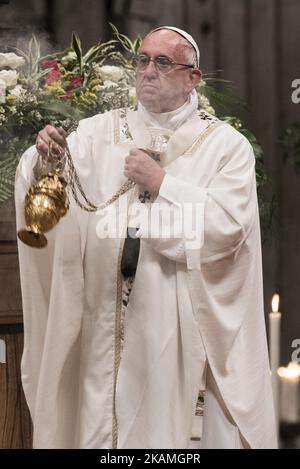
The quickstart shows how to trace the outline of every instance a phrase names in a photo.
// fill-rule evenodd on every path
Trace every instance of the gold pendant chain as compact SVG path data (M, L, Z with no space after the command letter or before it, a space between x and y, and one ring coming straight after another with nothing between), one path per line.
M95 204L89 200L85 193L74 165L72 157L67 143L64 151L59 151L58 154L53 151L53 146L54 142L51 140L49 144L47 160L52 162L56 173L64 177L68 187L71 191L77 205L82 209L88 212L95 212L108 206L117 200L117 199L136 185L133 181L127 180L113 196L103 203ZM83 201L80 200L78 193L82 196ZM63 172L65 168L65 172Z
M68 145L67 145L65 150L66 160L66 164L67 182L72 192L74 198L79 207L86 211L91 212L95 212L100 209L106 208L106 207L114 202L122 195L134 187L135 183L129 180L125 182L115 194L111 198L104 202L97 205L91 202L87 197L84 191L80 181L75 167L72 159ZM77 189L86 203L81 202L78 196Z

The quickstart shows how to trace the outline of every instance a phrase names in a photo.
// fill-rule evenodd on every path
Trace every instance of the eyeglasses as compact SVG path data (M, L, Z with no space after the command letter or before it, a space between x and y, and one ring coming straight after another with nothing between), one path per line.
M157 70L164 74L166 74L173 70L176 66L180 66L186 68L195 68L194 65L178 63L169 58L164 56L160 56L152 58L145 54L141 54L136 56L132 59L133 66L139 71L145 71L147 67L152 60Z

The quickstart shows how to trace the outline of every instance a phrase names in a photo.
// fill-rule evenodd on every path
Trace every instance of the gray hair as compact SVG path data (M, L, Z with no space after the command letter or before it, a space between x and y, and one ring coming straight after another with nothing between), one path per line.
M181 38L180 41L179 46L182 50L182 51L184 58L186 64L191 65L192 65L196 68L198 67L197 60L197 56L196 52L194 48L185 38Z
M187 45L185 47L184 53L185 59L187 64L192 65L196 68L198 67L197 63L197 59L196 52L193 46L191 46L188 42Z

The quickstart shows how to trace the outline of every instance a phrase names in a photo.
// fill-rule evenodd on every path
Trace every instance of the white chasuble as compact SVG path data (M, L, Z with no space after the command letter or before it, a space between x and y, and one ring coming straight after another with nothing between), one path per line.
M18 243L19 250L24 319L24 351L22 359L22 382L34 425L34 448L189 448L199 387L203 384L207 365L228 413L246 444L252 448L272 448L276 446L274 416L263 309L260 236L253 151L247 140L229 125L208 120L203 114L191 118L168 136L160 162L167 172L155 202L144 207L148 215L155 211L158 204L172 207L174 216L162 218L163 227L174 237L154 237L157 227L147 225L143 217L137 226L141 243L139 261L124 320L124 343L121 357L121 317L122 283L120 263L130 204L136 199L135 189L124 195L108 209L109 221L117 220L117 237L105 236L106 226L103 212L88 214L80 209L72 199L69 212L47 236L49 245L40 251ZM110 111L81 121L77 130L68 137L69 147L83 187L89 199L96 203L104 202L112 196L126 180L123 174L125 158L132 147L151 147L151 136L136 111ZM32 182L36 155L33 147L22 156L16 176L17 229L24 226L24 197ZM188 231L178 231L177 217L186 205L191 217L197 218L197 237L191 242ZM206 447L214 447L213 437L203 429Z

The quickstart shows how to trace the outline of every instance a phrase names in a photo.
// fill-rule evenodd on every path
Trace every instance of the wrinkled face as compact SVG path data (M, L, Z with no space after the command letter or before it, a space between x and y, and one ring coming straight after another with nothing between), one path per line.
M189 94L201 78L201 73L198 69L185 68L177 66L173 69L168 74L164 74L157 69L152 60L144 71L137 70L136 79L136 91L138 99L148 111L158 113L171 111L183 105ZM140 47L139 54L144 54L152 58L164 56L178 63L186 64L187 60L185 56L185 48L183 44L182 39L176 32L168 30L159 30L146 36L142 42Z

